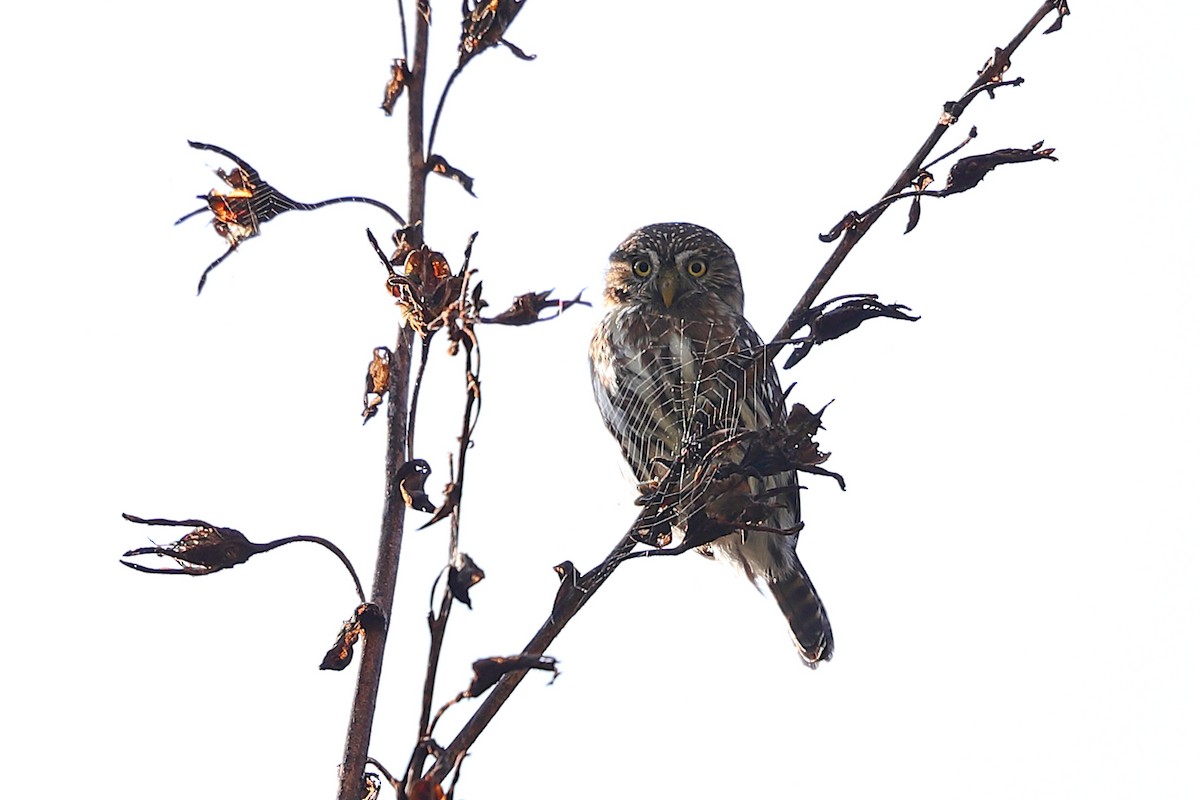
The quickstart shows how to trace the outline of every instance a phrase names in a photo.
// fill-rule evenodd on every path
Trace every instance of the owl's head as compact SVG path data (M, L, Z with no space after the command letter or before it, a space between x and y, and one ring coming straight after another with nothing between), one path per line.
M690 223L660 223L639 228L621 243L611 255L606 280L605 299L608 305L634 303L665 314L689 318L711 314L714 303L722 303L740 315L743 310L743 292L739 269L733 252L723 240L710 230Z

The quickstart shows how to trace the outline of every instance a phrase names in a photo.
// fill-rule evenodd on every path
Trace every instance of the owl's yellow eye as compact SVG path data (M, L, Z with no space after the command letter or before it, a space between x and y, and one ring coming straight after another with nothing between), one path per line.
M651 265L649 261L642 259L640 259L633 262L631 268L634 275L641 278L644 278L649 276L651 272Z
M700 259L696 259L689 262L687 266L687 273L693 277L701 277L706 274L708 267L707 263Z

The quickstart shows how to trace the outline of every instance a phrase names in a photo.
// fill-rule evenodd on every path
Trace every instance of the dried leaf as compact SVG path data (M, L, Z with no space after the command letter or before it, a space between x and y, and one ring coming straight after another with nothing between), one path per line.
M850 231L855 229L859 221L859 214L855 211L850 211L834 226L830 229L828 233L818 235L819 240L824 243L832 243L841 237L843 233Z
M410 74L404 59L400 58L393 60L390 71L390 77L385 89L385 95L381 107L387 116L391 116Z
M979 155L965 157L954 164L949 173L945 187L939 194L949 195L968 190L978 185L991 170L1002 164L1017 163L1040 160L1058 161L1053 155L1054 148L1042 149L1043 142L1038 142L1032 148L1026 149L1010 148Z
M366 386L363 399L363 424L375 416L388 390L389 382L391 351L386 347L378 347L373 350L373 355L366 374Z
M813 437L821 427L821 418L825 408L815 414L802 404L795 404L782 424L753 431L742 440L743 454L739 462L726 464L717 469L715 477L718 481L733 475L749 475L760 479L770 475L795 470L834 478L845 491L845 482L842 476L818 466L829 459L829 454L819 450ZM759 496L755 501L763 501Z
M911 232L916 227L919 222L921 209L920 204L920 196L915 196L912 200L909 211L907 224L903 234Z
M484 572L466 553L459 553L455 564L450 567L448 580L450 592L455 599L465 604L469 608L473 608L469 595L469 589L486 577Z
M414 783L410 792L407 796L406 800L447 800L447 796L439 783L429 778L421 778Z
M373 631L383 630L385 618L380 608L372 603L363 603L356 608L351 618L344 622L335 643L326 654L320 665L319 669L341 671L353 661L353 648L360 638L365 638Z
M418 530L423 530L450 516L459 503L459 489L457 484L453 481L447 483L444 488L444 501L442 505L438 507L432 518L423 525L418 528Z
M1060 0L1057 7L1058 15L1056 19L1047 29L1043 31L1043 34L1048 34L1056 32L1062 28L1063 24L1064 18L1071 13L1068 7L1067 0Z
M403 464L397 472L397 480L403 499L408 507L427 513L433 513L435 509L425 490L425 483L431 472L431 466L423 459L414 459Z
M541 292L529 292L514 298L509 308L494 317L482 318L481 322L492 324L513 325L526 325L553 319L572 306L578 304L590 307L591 303L581 299L582 291L574 299L562 300L551 298L552 289ZM540 317L540 312L551 308L556 309L555 313L545 318Z
M513 671L521 671L533 669L553 672L552 682L558 675L557 660L549 656L528 654L505 657L495 657L476 660L472 666L475 676L465 693L468 697L478 697L498 682L503 675Z
M913 321L918 321L919 317L908 315L909 307L899 304L882 304L870 296L853 299L822 313L809 323L814 337L814 344L820 344L838 338L855 329L868 319L883 317Z
M909 308L901 304L884 304L879 302L876 295L848 295L835 298L810 309L801 323L809 327L809 333L799 341L785 362L784 369L789 369L805 357L813 346L838 338L854 329L870 318L883 317L915 321L920 317L908 315Z
M444 157L435 154L430 157L428 167L434 173L448 177L460 184L471 196L475 196L473 189L473 179L464 172L450 165Z
M339 671L343 669L353 661L353 647L359 639L363 632L355 619L345 621L334 645L328 650L318 669Z
M484 50L499 44L505 44L514 54L525 60L532 60L533 58L502 38L508 27L524 5L524 0L475 0L471 6L464 0L462 8L463 16L459 49L461 66Z

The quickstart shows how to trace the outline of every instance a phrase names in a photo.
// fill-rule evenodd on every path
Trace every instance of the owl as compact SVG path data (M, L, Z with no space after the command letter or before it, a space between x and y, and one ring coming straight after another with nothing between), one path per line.
M712 442L735 442L739 432L759 430L781 421L785 411L780 381L760 338L743 316L743 287L733 251L712 231L690 223L661 223L637 229L611 253L604 297L607 312L594 333L589 352L593 389L600 413L643 489L659 485L674 486L672 528L685 535L688 516L698 505L711 501L714 470L690 470L698 452L713 453ZM761 477L738 478L762 511L754 529L736 530L696 549L702 554L731 564L775 598L786 619L803 663L814 668L833 654L833 636L825 609L796 553L800 493L795 471ZM724 458L736 459L736 446Z

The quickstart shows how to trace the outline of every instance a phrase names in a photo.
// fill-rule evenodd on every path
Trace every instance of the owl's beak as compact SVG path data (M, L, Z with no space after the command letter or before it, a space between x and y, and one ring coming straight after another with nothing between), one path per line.
M666 307L670 308L676 295L678 287L679 279L678 274L671 270L665 270L660 273L658 281L658 286L660 294Z

